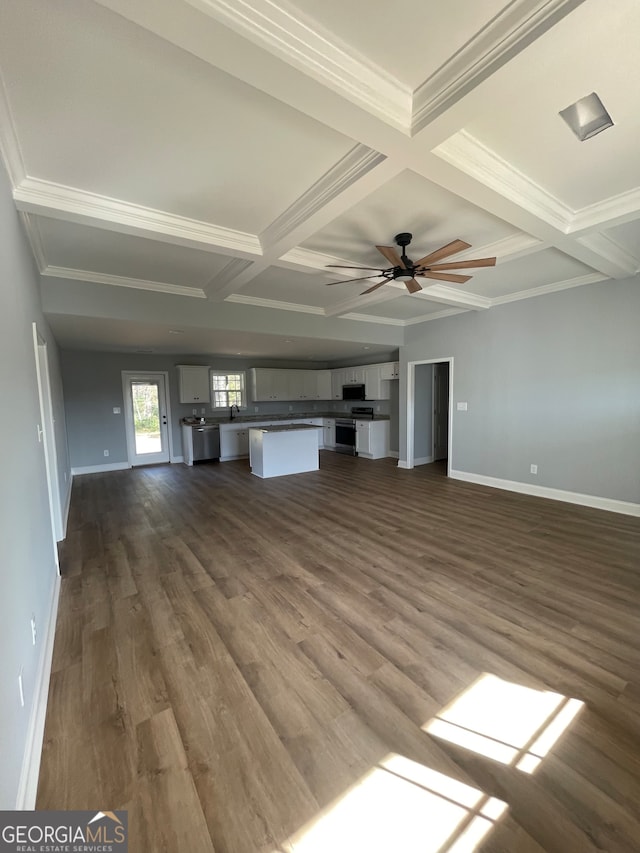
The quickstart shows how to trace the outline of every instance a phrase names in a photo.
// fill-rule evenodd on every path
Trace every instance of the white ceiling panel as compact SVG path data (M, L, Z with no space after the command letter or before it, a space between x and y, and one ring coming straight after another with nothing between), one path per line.
M640 31L640 4L635 0L618 0L615 4L603 6L600 0L586 1L495 74L472 98L478 116L465 125L465 129L520 172L575 210L640 186L640 159L636 154L640 134L640 88L637 84L640 53L638 38ZM579 142L557 112L594 91L599 95L616 126L584 142ZM482 97L482 110L477 110L480 93Z
M327 282L336 280L320 273L316 274L309 274L276 267L271 267L250 282L242 291L243 295L317 307L327 307L350 295L349 291L345 290L350 285L338 285L327 287Z
M407 250L407 256L415 260L457 238L461 238L476 248L518 233L515 228L411 171L406 171L374 192L357 205L333 221L304 243L305 248L343 258L382 267L389 266L381 254L375 249L375 245L393 245L393 238L398 232L407 231L413 233L413 242Z
M633 257L637 259L640 265L640 219L635 220L610 229L605 233L613 240Z
M67 0L53 5L46 0L25 0L4 5L0 33L0 63L28 174L149 207L251 233L259 233L354 145L352 141L321 124L223 73L88 0Z
M507 4L502 0L450 0L446 3L426 3L420 0L400 0L387 8L376 7L366 0L357 0L347 3L331 0L320 3L315 0L294 0L294 7L344 41L355 51L386 70L391 75L413 89L430 76L468 41Z
M592 273L592 269L554 249L548 249L508 262L499 264L493 268L482 269L475 272L471 280L464 285L450 285L456 289L482 296L493 298L570 280Z
M438 313L449 308L447 306L436 303L418 295L407 295L366 307L362 309L354 308L355 312L369 315L373 318L386 317L401 320L410 320L416 317Z
M189 287L202 287L230 261L228 257L208 252L184 248L166 243L44 217L33 217L32 221L39 234L47 265L89 271L110 275L161 282Z

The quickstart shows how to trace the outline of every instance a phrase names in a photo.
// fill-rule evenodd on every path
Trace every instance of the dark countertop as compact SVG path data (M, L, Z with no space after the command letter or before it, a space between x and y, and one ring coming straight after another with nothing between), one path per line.
M227 417L206 417L204 426L229 424L234 423L260 423L284 420L306 420L316 418L325 418L348 417L351 413L343 411L316 411L307 413L292 412L279 414L269 414L237 415L231 420ZM181 423L188 426L200 426L200 418L196 417L187 417L182 419ZM389 420L391 416L383 414L376 414L373 419L376 420Z

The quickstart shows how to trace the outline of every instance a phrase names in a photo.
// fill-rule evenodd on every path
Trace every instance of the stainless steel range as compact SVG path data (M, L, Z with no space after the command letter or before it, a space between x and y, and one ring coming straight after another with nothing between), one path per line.
M337 417L335 421L336 439L335 451L355 456L357 455L356 446L356 420L372 420L374 416L373 413L373 407L353 407L351 410L351 416Z

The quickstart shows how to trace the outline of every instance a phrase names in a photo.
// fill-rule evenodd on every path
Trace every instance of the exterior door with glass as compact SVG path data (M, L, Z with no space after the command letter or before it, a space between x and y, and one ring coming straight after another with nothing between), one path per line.
M169 462L170 458L167 401L167 388L166 375L162 373L148 373L142 374L123 372L123 385L125 405L125 420L127 435L128 459L132 466L155 464Z

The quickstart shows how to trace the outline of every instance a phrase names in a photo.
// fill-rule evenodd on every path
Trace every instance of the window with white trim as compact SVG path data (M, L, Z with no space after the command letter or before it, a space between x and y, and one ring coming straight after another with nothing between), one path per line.
M243 408L246 406L246 380L244 371L221 371L211 370L212 405L213 409L218 409L229 408L234 405Z

